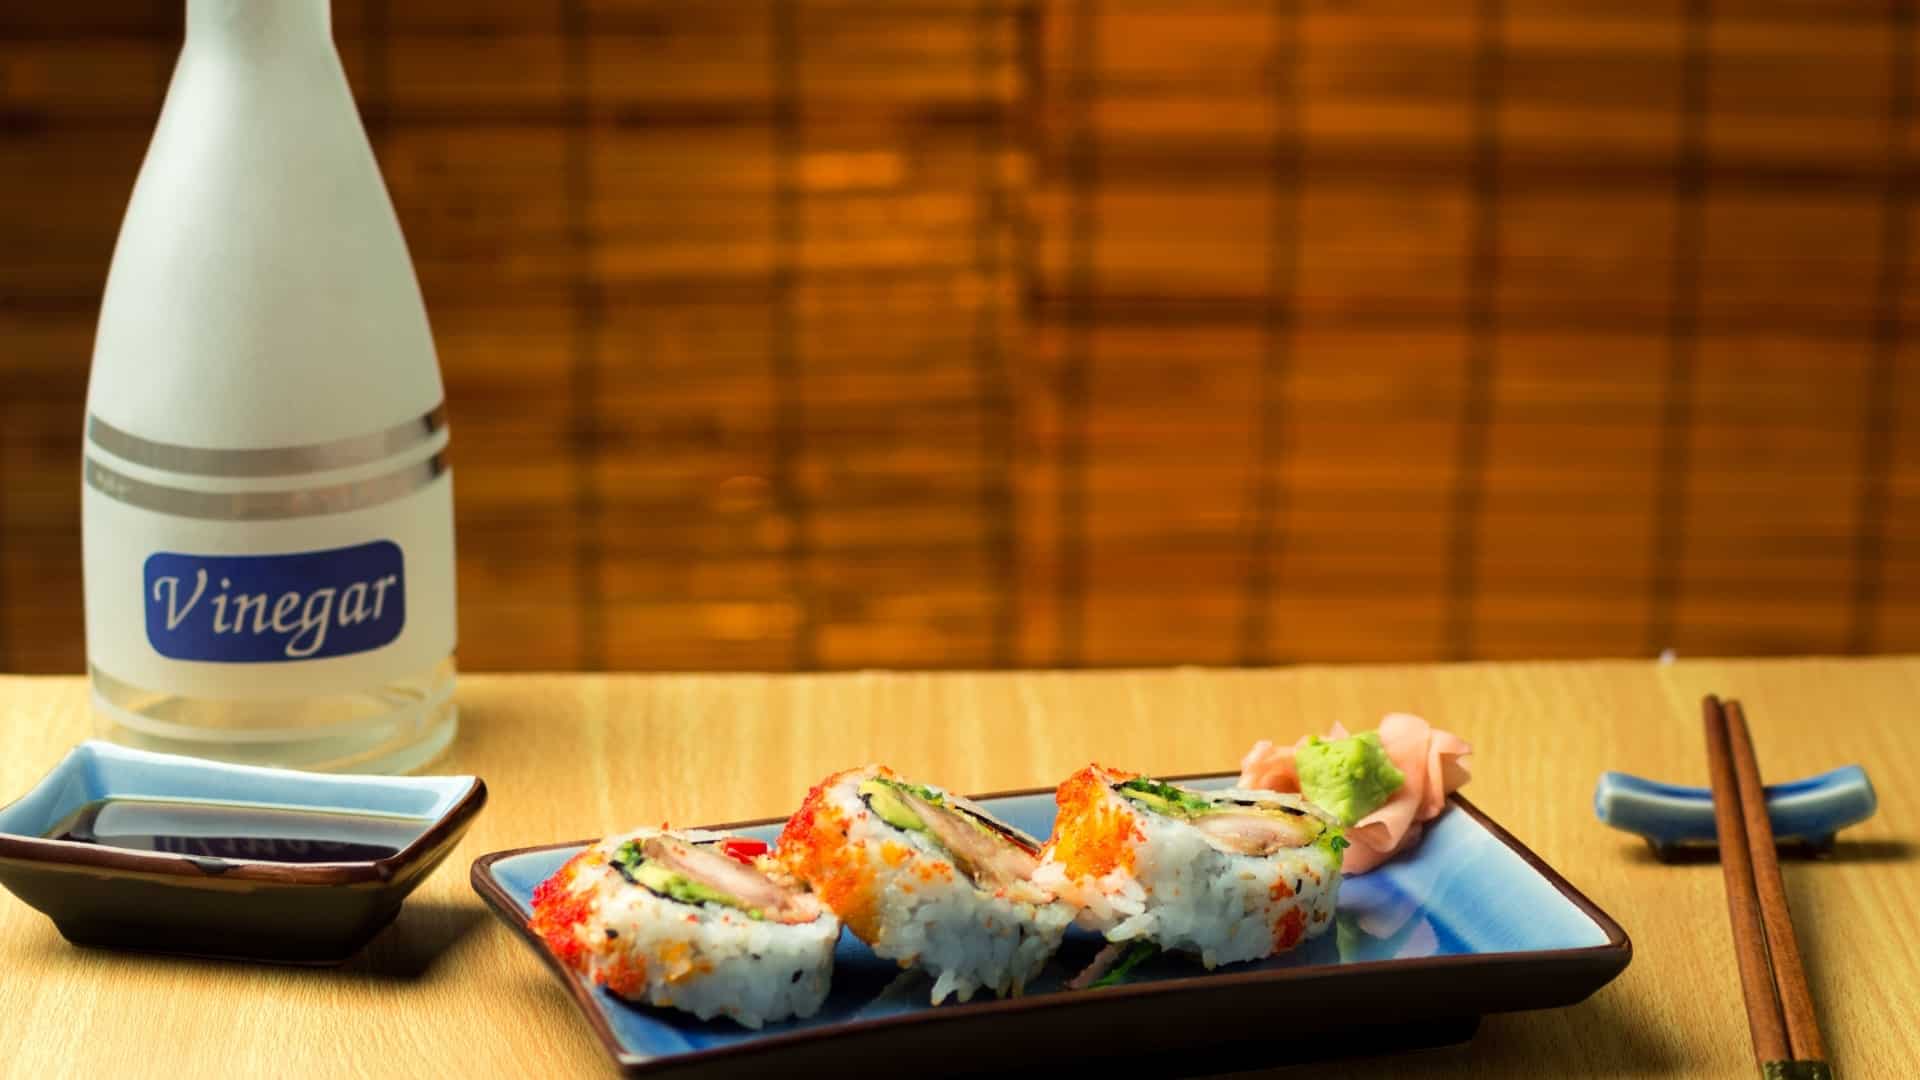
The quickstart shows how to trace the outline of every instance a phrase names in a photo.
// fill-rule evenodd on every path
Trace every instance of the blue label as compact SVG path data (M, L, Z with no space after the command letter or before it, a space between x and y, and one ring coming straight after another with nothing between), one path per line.
M405 588L402 549L386 540L351 547L295 554L251 556L207 556L160 552L148 557L144 570L147 639L158 653L171 659L232 663L285 662L347 655L377 649L397 639L405 623Z

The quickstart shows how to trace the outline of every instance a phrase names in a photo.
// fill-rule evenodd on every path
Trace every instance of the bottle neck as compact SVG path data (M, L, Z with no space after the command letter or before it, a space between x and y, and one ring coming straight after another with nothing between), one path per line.
M187 0L186 41L189 46L210 46L224 50L266 55L332 48L331 9L330 0Z

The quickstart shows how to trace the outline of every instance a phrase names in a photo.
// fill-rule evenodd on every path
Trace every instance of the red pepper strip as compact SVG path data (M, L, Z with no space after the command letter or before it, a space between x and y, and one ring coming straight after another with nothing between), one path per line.
M764 841L740 838L731 838L721 842L720 847L724 854L744 864L751 865L755 857L765 854L768 850L768 846Z

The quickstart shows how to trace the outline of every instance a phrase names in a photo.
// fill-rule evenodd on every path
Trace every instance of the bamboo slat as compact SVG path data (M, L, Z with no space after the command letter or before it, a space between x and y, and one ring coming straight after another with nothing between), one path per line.
M1915 26L1910 10L1878 0L1699 7L1674 0L1285 4L1237 0L790 0L693 6L646 1L406 3L336 3L336 39L407 236L433 320L453 417L464 664L490 668L749 668L1162 663L1892 650L1920 648L1920 379L1915 373ZM93 324L115 232L179 44L178 8L104 0L0 13L0 669L79 670L78 437Z

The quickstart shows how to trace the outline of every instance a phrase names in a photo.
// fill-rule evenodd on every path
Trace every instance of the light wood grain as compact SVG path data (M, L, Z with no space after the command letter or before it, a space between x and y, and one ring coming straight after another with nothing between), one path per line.
M973 792L1049 784L1091 759L1172 773L1229 768L1256 737L1289 738L1331 724L1370 725L1388 710L1413 710L1470 739L1479 750L1468 794L1626 926L1635 960L1614 984L1572 1009L1489 1017L1470 1046L1354 1065L1348 1076L1750 1077L1752 1068L1717 866L1655 864L1640 844L1593 821L1589 793L1607 767L1689 784L1705 782L1697 701L1713 691L1745 702L1765 778L1778 781L1855 761L1866 764L1881 796L1879 816L1847 833L1836 859L1784 867L1813 992L1838 1075L1897 1076L1920 1056L1920 1034L1892 1019L1898 1003L1920 1000L1920 953L1908 924L1920 898L1914 829L1920 757L1907 733L1920 687L1920 660L1887 659L1306 668L1266 671L780 676L472 676L462 684L463 734L435 771L477 773L488 781L492 798L463 844L363 955L341 971L293 970L82 951L65 943L46 920L8 895L0 909L0 1071L16 1075L611 1075L586 1026L532 953L482 909L465 880L469 861L488 850L579 838L659 820L690 824L782 815L821 774L869 758ZM19 794L88 730L84 688L76 679L0 679L0 796Z

